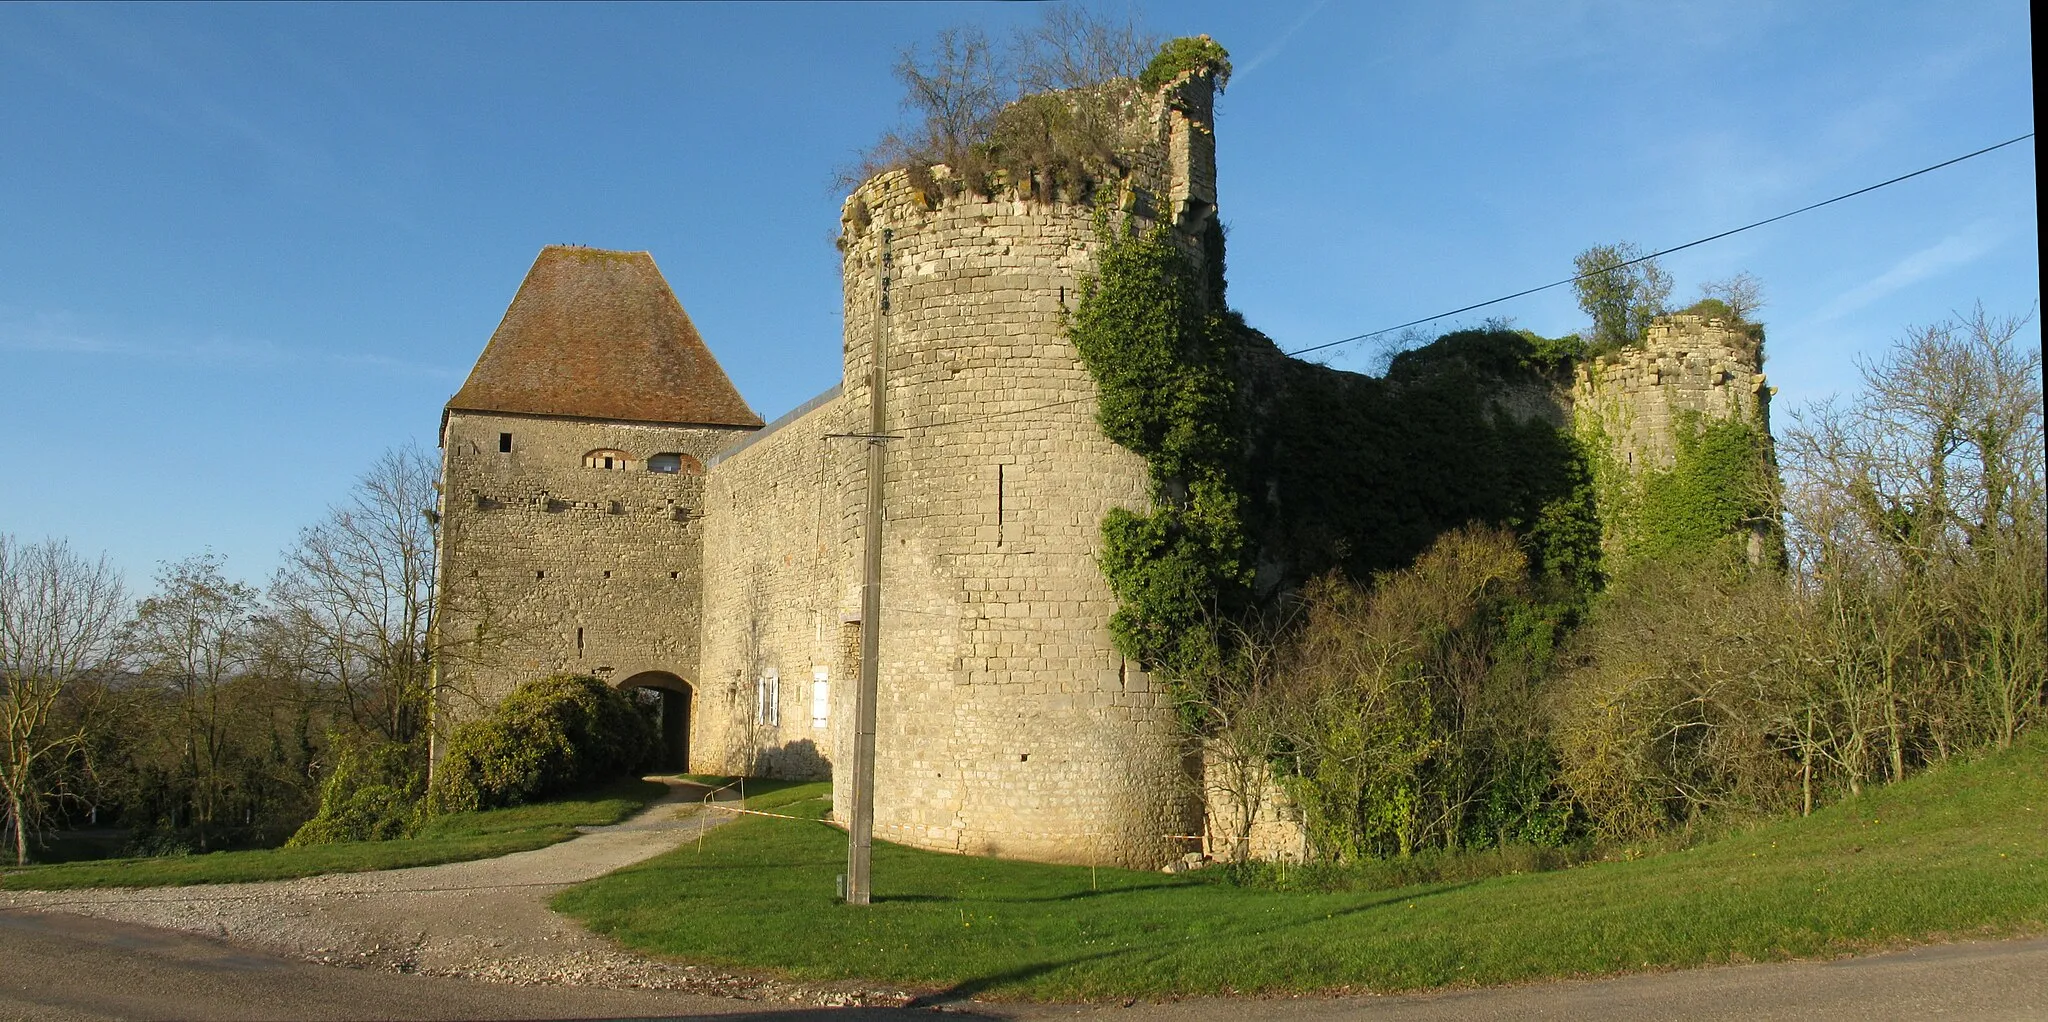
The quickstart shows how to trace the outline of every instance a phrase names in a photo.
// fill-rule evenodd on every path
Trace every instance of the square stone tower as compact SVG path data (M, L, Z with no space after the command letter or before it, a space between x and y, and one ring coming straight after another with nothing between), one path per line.
M687 767L699 659L704 465L711 455L762 425L718 365L649 254L552 245L542 250L464 385L445 406L442 427L440 671L443 725L486 713L522 682L564 670L592 674L616 684L660 692L670 768Z

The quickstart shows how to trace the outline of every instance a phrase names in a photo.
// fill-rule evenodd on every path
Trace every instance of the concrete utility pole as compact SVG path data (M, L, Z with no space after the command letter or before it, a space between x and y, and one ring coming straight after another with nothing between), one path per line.
M890 307L889 290L893 262L889 246L894 232L882 229L878 265L878 300L871 343L870 416L866 469L867 499L864 533L860 674L855 706L855 744L845 899L851 905L869 905L871 899L870 870L874 807L874 777L876 754L876 706L878 694L883 487L886 379L886 322Z

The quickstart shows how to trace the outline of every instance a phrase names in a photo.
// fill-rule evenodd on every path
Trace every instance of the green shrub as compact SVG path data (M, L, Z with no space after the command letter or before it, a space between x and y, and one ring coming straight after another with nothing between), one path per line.
M656 728L627 695L588 675L558 675L520 685L491 716L459 726L452 734L427 802L430 813L444 813L508 807L612 778L653 764L661 743Z
M299 847L343 841L385 840L407 836L417 824L424 787L425 750L417 743L362 743L337 735L331 741L333 765L322 786L319 811L288 840L287 847Z
M1232 72L1232 68L1227 50L1206 35L1177 38L1165 43L1139 78L1141 86L1148 91L1157 90L1188 71L1205 70L1214 76L1218 93L1223 91Z

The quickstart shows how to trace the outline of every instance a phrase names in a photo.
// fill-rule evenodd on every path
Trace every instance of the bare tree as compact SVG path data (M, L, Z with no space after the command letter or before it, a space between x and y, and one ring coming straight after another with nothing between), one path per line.
M1055 179L1077 178L1084 164L1104 162L1120 141L1123 91L1095 88L1117 80L1135 79L1158 50L1158 38L1141 31L1132 19L1112 20L1071 5L1050 6L1038 24L1019 30L1006 49L976 26L955 26L942 30L929 46L903 49L892 71L904 88L902 107L912 118L905 128L888 133L852 167L839 174L837 184L848 188L887 168L904 167L926 188L930 165L945 163L954 173L956 182L987 182L992 160L1019 181L1048 174ZM1018 103L1021 96L1062 91L1059 101Z
M42 828L47 800L59 794L60 767L87 745L89 719L82 714L60 719L60 702L96 676L112 670L119 664L121 628L126 603L119 575L104 560L88 561L57 539L26 547L7 534L0 534L0 793L6 797L6 833L12 840L17 865L27 861L30 836Z
M157 591L138 606L131 640L146 677L175 693L179 732L172 738L179 746L183 769L191 782L191 819L202 851L214 840L230 793L229 758L236 745L228 687L256 662L253 627L259 596L253 587L225 578L220 557L209 553L165 564L157 576Z
M1269 810L1268 798L1278 788L1271 761L1281 751L1287 731L1288 703L1284 667L1285 636L1294 624L1281 614L1216 625L1228 631L1230 656L1206 677L1184 687L1182 722L1188 739L1202 748L1201 797L1206 811L1221 809L1209 819L1210 826L1226 825L1229 860L1240 863L1249 857L1253 832L1261 813Z
M281 625L295 636L301 669L322 682L341 703L347 719L358 732L380 741L409 745L425 734L434 682L435 651L430 648L435 623L437 587L436 467L423 452L411 446L387 451L322 522L303 530L272 582L271 593Z
M1915 763L1973 745L2006 745L2042 708L2048 625L2044 604L2043 462L2039 349L2012 343L2027 319L1990 317L1979 307L1948 322L1911 329L1888 353L1861 365L1864 390L1851 402L1825 402L1796 413L1780 448L1789 471L1785 513L1804 612L1797 627L1803 651L1786 663L1807 666L1808 681L1785 686L1806 701L1780 708L1780 718L1804 727L1812 753L1832 767L1853 792L1872 779L1898 779Z
M1701 299L1719 301L1728 311L1731 317L1739 322L1746 323L1754 322L1753 315L1767 304L1762 281L1754 275L1745 271L1720 281L1711 281L1701 285Z
M914 148L942 159L953 158L985 136L996 114L1014 94L1009 69L999 50L981 29L971 26L956 26L941 30L927 55L914 46L902 50L893 72L905 90L903 106L920 117L909 141Z
M1159 50L1162 38L1142 30L1132 16L1119 21L1092 12L1083 7L1065 4L1048 7L1037 24L1017 30L1012 57L1018 83L1026 93L1092 87L1117 78L1137 79Z

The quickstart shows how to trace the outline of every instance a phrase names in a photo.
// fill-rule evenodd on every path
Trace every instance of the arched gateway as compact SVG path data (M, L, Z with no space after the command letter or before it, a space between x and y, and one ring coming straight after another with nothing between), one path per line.
M658 769L666 772L687 772L689 768L689 741L693 694L691 686L676 675L659 671L649 671L633 675L618 683L620 689L628 691L639 690L659 700L659 726L663 741L663 757Z

